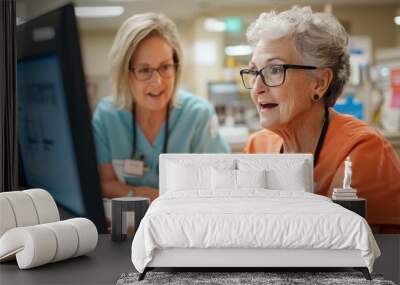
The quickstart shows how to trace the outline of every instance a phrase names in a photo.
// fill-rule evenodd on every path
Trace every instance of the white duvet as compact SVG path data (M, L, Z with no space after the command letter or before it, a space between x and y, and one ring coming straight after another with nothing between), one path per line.
M209 195L203 192L200 196L198 191L173 192L164 194L153 202L142 221L135 235L132 246L132 261L136 269L141 273L152 258L155 249L175 248L270 248L279 249L283 248L296 249L359 249L371 273L374 261L381 254L366 220L354 213L332 202L328 198L318 195L305 192L291 191L275 191L250 189L244 190Z

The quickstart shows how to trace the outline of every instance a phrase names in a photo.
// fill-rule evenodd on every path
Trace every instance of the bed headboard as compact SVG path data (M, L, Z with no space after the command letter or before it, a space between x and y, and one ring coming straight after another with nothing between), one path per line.
M274 172L274 178L275 182L291 180L290 182L297 183L295 180L300 180L307 192L313 192L313 158L312 154L161 154L159 160L159 184L160 196L168 191L169 179L171 179L167 169L174 165L182 165L187 168L204 167L211 167L229 169L241 169L252 170L269 169ZM280 190L290 190L288 189L277 189Z

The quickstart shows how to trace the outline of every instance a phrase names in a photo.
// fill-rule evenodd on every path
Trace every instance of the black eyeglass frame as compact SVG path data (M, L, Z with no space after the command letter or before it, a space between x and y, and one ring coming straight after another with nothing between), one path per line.
M246 89L252 89L255 87L254 86L250 88L246 87L245 81L243 77L243 73L250 74L255 74L255 80L257 76L260 76L264 84L269 87L275 87L283 85L285 81L286 77L286 70L291 68L296 69L300 69L311 70L318 69L318 67L314 66L303 65L285 64L271 64L264 67L259 70L249 69L244 69L240 70L240 74L242 81L243 84ZM282 81L280 84L272 85L267 84L264 76L262 73L263 70L272 66L279 66L284 68L284 72Z
M172 78L172 76L166 77L161 74L159 70L166 65L171 66L174 68L174 72L176 73L178 69L179 64L175 63L172 64L165 64L161 65L157 68L152 68L150 67L148 68L152 70L150 77L146 79L138 79L138 78L135 73L135 67L129 66L129 70L134 76L136 80L141 81L146 81L151 79L155 71L157 71L159 75L163 78L168 79L168 78Z

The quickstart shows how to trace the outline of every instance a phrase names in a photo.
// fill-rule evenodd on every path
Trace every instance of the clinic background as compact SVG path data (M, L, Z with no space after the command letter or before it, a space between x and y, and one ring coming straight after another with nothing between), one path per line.
M233 152L241 152L250 134L260 129L258 114L249 96L249 90L244 89L239 76L239 70L247 66L250 59L251 49L247 43L245 34L249 24L257 18L260 13L274 9L280 11L295 5L309 5L316 11L332 12L345 27L350 36L349 46L352 75L340 100L334 108L341 112L351 114L378 128L400 154L400 0L333 0L329 1L221 0L87 0L66 1L62 0L17 0L17 22L22 22L72 1L78 7L93 7L86 11L76 11L80 30L82 54L91 109L93 112L98 101L113 92L108 70L107 56L118 28L124 20L133 14L147 12L160 12L166 14L177 24L183 47L184 57L181 87L209 100L214 105L219 118L221 135L230 146ZM94 12L93 6L108 6L119 7L115 9L116 15L108 17ZM115 11L108 7L107 11Z

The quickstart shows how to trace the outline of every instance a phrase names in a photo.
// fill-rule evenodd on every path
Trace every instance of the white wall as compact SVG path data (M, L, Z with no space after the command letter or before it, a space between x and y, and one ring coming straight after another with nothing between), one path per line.
M111 94L112 90L112 86L109 75L108 54L115 36L115 32L111 31L95 32L81 31L80 35L81 37L81 49L88 90L91 108L94 109L96 104L100 98Z

